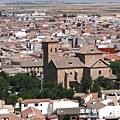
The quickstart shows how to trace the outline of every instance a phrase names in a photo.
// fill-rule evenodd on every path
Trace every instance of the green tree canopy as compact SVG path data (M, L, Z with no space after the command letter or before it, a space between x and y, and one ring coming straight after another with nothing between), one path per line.
M63 88L61 82L60 84L56 84L56 82L51 82L47 83L47 84L40 93L39 97L41 98L45 98L58 99L65 98L72 99L74 95L74 91L71 89L69 89Z
M113 89L114 89L114 86L112 80L108 79L110 78L105 78L102 76L101 76L97 78L96 81L98 84L100 86L104 89L108 90Z
M12 104L14 105L18 98L21 97L22 99L26 99L43 98L60 99L64 98L73 99L74 93L73 89L69 89L63 88L62 83L61 84L57 84L57 82L51 81L50 81L47 83L43 84L43 88L41 92L40 87L40 80L34 77L35 76L30 76L27 74L22 74L20 73L14 76L10 76L4 72L0 72L0 83L1 81L0 88L0 99L4 99L6 102L6 104Z
M9 83L5 80L7 79L4 79L1 75L0 77L0 99L7 101L8 96L9 94L8 95L9 87Z
M110 63L110 67L112 70L113 74L119 74L120 72L120 61L111 61Z
M93 85L91 89L91 92L96 93L96 92L100 92L100 86L97 80L95 80Z
M67 17L67 13L66 15L64 12L63 17Z
M79 104L79 107L83 106L82 105L82 100L80 96L76 96L72 98L75 100L78 100Z
M82 85L84 91L87 92L89 92L87 91L91 88L92 82L92 77L83 77L81 81L81 85Z

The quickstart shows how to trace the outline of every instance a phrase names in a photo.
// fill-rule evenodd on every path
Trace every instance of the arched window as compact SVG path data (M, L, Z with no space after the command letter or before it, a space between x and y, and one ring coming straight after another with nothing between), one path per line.
M55 48L55 52L57 52L57 48Z

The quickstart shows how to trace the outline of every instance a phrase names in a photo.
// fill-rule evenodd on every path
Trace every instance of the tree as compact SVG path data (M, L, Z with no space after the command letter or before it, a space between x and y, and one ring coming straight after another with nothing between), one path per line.
M67 14L63 14L63 17L67 17Z
M0 57L0 62L2 62L2 59Z
M8 92L9 88L9 84L1 75L0 78L0 99L5 100L6 103L7 101L7 99L9 95Z
M78 100L79 104L79 107L82 106L82 100L80 96L73 97L74 100Z
M119 73L120 73L120 61L111 61L110 63L110 67L112 70L113 74L115 74L115 75Z
M70 120L70 115L66 114L67 115L64 115L62 120Z
M38 79L34 76L29 76L28 74L24 74L20 73L14 76L10 76L3 71L1 72L0 73L0 91L0 99L4 99L8 104L12 104L14 105L18 97L21 97L23 99L47 98L56 99L60 99L64 98L73 99L74 93L73 89L69 89L63 88L63 87L62 83L58 84L57 83L56 81L51 81L51 80L47 83L43 84L44 86L41 92L40 87L40 80ZM15 94L16 92L18 93L17 95Z
M83 77L81 81L81 85L82 85L84 91L87 92L89 92L87 91L91 88L92 82L92 77Z
M91 89L91 92L96 93L96 92L100 92L100 87L98 81L95 80L93 85Z
M114 87L113 83L109 78L105 78L102 76L99 77L95 80L98 82L99 86L103 87L102 88L107 90L114 89Z
M26 74L22 74L20 73L14 76L9 76L7 79L8 82L10 83L11 89L10 89L13 94L15 94L12 92L17 92L19 93L18 96L23 98L24 99L33 98L37 98L40 92L40 83L39 79L38 79L33 76L29 76Z
M0 77L1 75L5 80L8 76L8 74L3 71L1 71L0 73Z
M110 64L110 68L112 69L113 75L114 73L117 77L118 81L120 81L120 61L111 61Z
M0 52L0 56L3 56L3 54L1 50Z
M102 26L105 28L109 28L110 24L106 24Z
M117 74L118 81L120 81L120 73Z
M7 104L12 104L14 106L17 101L19 97L16 95L10 95L8 99L7 100Z
M69 89L63 88L61 83L59 84L57 84L53 82L52 83L46 85L40 93L39 97L41 98L45 98L58 99L65 98L72 99L74 95L74 91L71 89ZM53 86L52 84L53 83Z
M55 19L50 19L49 22L55 22Z

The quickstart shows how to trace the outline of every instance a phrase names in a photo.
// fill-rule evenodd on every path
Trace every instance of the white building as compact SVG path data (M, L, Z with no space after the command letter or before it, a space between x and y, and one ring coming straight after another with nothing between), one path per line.
M62 99L60 100L54 100L52 104L52 111L53 113L56 109L61 108L72 108L79 107L79 102L76 100Z
M21 31L18 31L14 33L14 37L18 38L22 38L26 37L26 33Z
M103 109L98 110L99 118L100 120L105 119L109 119L114 118L112 119L119 118L120 116L120 106L107 106L105 107L101 108Z
M90 113L93 118L94 115L94 117L99 119L101 120L108 119L112 119L110 118L114 119L118 119L120 116L120 106L113 106L115 105L113 101L114 100L107 99L103 100L102 98L97 98L99 99L93 99L87 103L86 104L86 108L89 109Z
M11 105L5 105L5 101L4 100L0 100L0 114L2 114L13 113L14 111L14 107Z
M50 112L50 99L28 99L21 101L21 112L30 107L30 106L35 108L41 111L43 113L41 114L46 114Z

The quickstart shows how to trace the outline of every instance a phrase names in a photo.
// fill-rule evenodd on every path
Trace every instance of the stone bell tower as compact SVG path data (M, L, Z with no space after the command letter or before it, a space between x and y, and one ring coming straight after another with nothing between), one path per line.
M50 61L54 58L58 58L59 56L59 41L56 39L52 38L48 38L44 40L43 43L43 67L44 73L43 71L44 75L44 81L47 82L45 81L49 80L49 66L48 66Z

